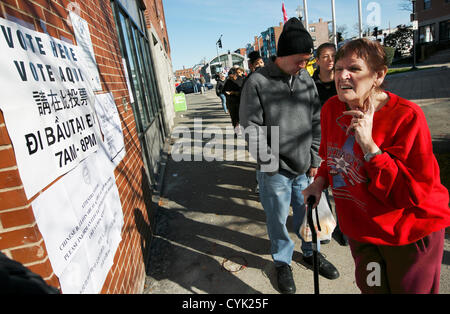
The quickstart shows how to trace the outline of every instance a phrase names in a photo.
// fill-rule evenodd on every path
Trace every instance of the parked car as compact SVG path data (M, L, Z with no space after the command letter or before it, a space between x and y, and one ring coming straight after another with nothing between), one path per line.
M194 93L194 86L192 81L187 81L183 83L182 83L176 87L177 94L178 93L183 93L185 94ZM208 90L215 88L214 87L212 84L208 82L209 83L205 83L205 89L209 89ZM201 88L201 83L197 83L198 92L200 92Z
M194 86L192 81L187 81L182 83L178 86L176 88L177 93L183 93L185 94L194 93ZM200 91L200 88L201 84L199 83L197 83L198 91Z

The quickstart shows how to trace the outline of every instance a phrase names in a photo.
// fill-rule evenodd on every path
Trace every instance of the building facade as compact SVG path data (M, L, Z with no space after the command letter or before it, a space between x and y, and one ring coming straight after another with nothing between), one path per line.
M181 81L185 78L189 79L194 77L194 72L192 68L183 68L185 69L177 70L175 72L175 76L177 81Z
M419 37L418 39L419 43L429 43L434 42L439 43L448 42L450 39L450 0L415 0L415 7L416 17L418 21L419 32L418 30Z
M153 187L157 184L162 148L173 124L173 96L174 80L170 57L170 45L166 30L162 0L96 0L76 1L58 0L40 1L18 0L14 1L0 1L0 25L3 31L0 46L3 58L0 80L3 84L0 118L0 251L10 258L19 262L44 279L48 284L60 288L63 293L141 293L143 289L148 265L154 210L152 201ZM22 131L34 123L41 128L22 136ZM77 140L88 128L92 133ZM108 123L115 120L115 128L108 129ZM105 105L110 106L102 113L97 109ZM55 153L56 146L68 144ZM123 147L114 147L121 139ZM40 163L33 167L39 157Z
M314 49L316 49L322 44L330 41L329 34L328 22L322 20L324 19L320 18L319 17L319 21L316 23L310 23L309 26L309 30L308 30L313 40L314 44Z
M167 106L162 106L166 119L164 120L166 129L170 131L173 127L173 120L175 116L175 112L170 104L173 104L173 96L175 92L175 78L173 71L170 46L165 17L164 8L162 0L145 0L146 9L144 13L146 21L147 31L148 38L154 42L150 46L155 68L155 73L157 77L158 85L163 104L167 104Z
M277 52L278 42L280 36L283 29L283 23L280 22L278 26L269 27L266 31L261 32L260 41L262 44L259 51L264 61L267 61L271 56L276 56Z
M261 49L263 46L263 40L261 36L254 36L254 41L253 45L250 46L253 48L247 48L247 53L249 53L253 51L261 51Z
M237 49L233 52L239 54L243 56L247 55L247 49L245 48L239 48Z
M228 52L220 55L213 58L202 67L201 73L207 81L212 82L214 85L216 82L215 78L218 73L222 73L226 76L229 70L234 66L238 66L244 69L244 71L249 71L248 64L248 60L247 56L235 53Z
M247 46L247 54L253 51L259 51L262 57L266 62L271 56L276 56L277 52L278 42L280 36L284 25L281 21L278 26L270 27L266 30L262 32L260 36L254 36L254 40L253 43ZM324 21L321 17L318 22L309 24L309 32L313 40L315 49L322 44L330 41L329 37L329 33L328 22Z

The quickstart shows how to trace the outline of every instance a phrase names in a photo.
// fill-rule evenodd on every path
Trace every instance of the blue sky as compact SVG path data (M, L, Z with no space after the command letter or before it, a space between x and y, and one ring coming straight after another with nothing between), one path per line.
M271 26L277 26L283 19L281 7L283 1L289 18L297 15L296 10L299 5L303 6L303 0L163 0L174 71L184 67L188 68L198 63L204 58L208 61L217 55L216 42L222 33L223 48L218 53L223 53L245 47L247 43L252 43L254 37ZM404 0L362 0L362 9L363 23L376 20L371 18L376 16L373 7L378 5L381 28L395 27L400 24L410 24L409 12L400 10L399 4ZM347 25L347 37L358 34L355 26L358 22L358 0L335 0L337 25ZM327 21L331 21L331 0L308 0L308 22L318 22L319 17Z

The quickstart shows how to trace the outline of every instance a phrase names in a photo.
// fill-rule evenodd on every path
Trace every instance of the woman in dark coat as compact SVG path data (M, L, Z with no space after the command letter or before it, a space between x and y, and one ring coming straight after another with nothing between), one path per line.
M226 103L232 122L232 124L235 129L235 133L238 134L239 132L239 113L240 95L243 83L243 78L238 75L236 70L237 69L233 68L228 71L228 77L222 90L226 97Z

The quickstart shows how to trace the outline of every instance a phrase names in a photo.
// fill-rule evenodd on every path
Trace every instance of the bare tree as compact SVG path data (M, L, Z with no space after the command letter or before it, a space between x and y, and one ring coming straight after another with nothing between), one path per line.
M345 38L347 37L348 29L347 25L345 24L341 25L339 25L336 27L336 31L341 33L342 37Z
M372 28L369 26L363 23L362 27L362 31L363 35L369 36L372 32ZM359 34L359 23L355 23L354 26L353 25L355 31Z

